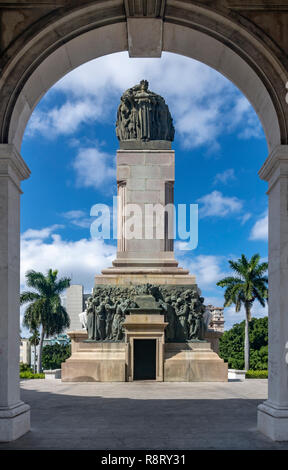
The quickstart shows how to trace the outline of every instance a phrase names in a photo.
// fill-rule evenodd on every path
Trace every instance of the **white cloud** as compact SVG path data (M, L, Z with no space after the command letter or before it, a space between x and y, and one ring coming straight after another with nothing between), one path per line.
M251 112L251 106L245 96L240 96L236 102L235 108L232 112L233 115L236 116L236 120L234 123L235 126L240 123L245 121L245 125L242 130L238 133L238 137L242 139L259 138L263 137L263 131L258 117L256 112Z
M215 141L221 131L221 122L218 109L212 105L205 109L198 105L187 111L183 115L178 117L176 121L176 127L178 132L183 135L184 139L182 142L185 147L195 147Z
M249 239L252 240L256 240L267 241L268 239L268 213L266 212L263 217L258 220L254 225L251 231Z
M223 297L211 296L206 296L205 299L205 305L212 305L216 307L223 307Z
M237 213L241 211L243 206L242 201L235 197L227 197L223 196L221 192L216 190L198 199L197 202L201 204L199 212L199 216L203 218L205 217L212 216L225 217L232 214Z
M241 215L240 221L241 219L241 225L244 225L252 216L252 214L250 213L245 213L242 217Z
M33 229L29 229L24 232L21 236L21 239L24 240L28 239L31 240L35 239L36 240L43 240L49 238L54 231L58 229L63 228L63 225L56 224L52 225L52 226L37 230Z
M91 187L97 189L101 189L104 185L107 192L107 185L115 183L116 174L114 156L101 151L95 147L89 148L80 148L72 164L76 172L76 185L79 187Z
M200 289L205 288L206 290L215 289L218 281L228 274L222 271L221 265L224 259L222 256L212 255L199 255L194 257L188 258L187 256L183 255L183 251L181 251L181 242L176 242L175 247L175 256L180 260L180 264L187 269L189 269L190 274L196 274L196 281Z
M97 122L115 123L116 112L120 97L124 90L134 85L144 78L148 79L151 89L164 97L172 113L177 134L184 146L192 148L206 144L211 149L217 148L219 137L225 133L230 133L237 129L240 138L263 137L262 128L254 111L247 100L233 84L215 70L195 60L175 54L164 52L161 59L130 59L127 53L118 53L102 57L82 65L62 78L48 93L41 104L34 112L28 126L27 135L35 135L39 133L52 139L58 135L66 135L74 133L82 123ZM62 106L56 106L53 98L61 96Z
M238 138L242 139L259 138L263 137L263 131L258 117L256 113L252 108L249 102L244 95L240 95L235 99L228 116L227 124L229 131L234 131L240 126L242 130L238 131Z
M91 100L81 101L67 101L61 106L53 108L47 111L36 110L32 115L27 129L28 135L35 135L37 132L49 139L52 139L59 135L69 135L77 131L80 125L84 123L88 123L98 119L101 115L102 109L100 105Z
M63 240L57 232L57 226L51 226L38 231L39 235L37 238L34 230L29 230L24 233L21 238L21 268L20 272L21 288L25 288L25 274L28 270L32 269L46 273L50 268L59 270L59 277L66 276L72 277L72 283L82 284L89 293L94 284L94 277L96 273L100 273L103 268L111 266L112 261L115 257L116 247L98 239L88 239L84 238L76 241L67 240Z
M189 243L190 242L180 241L176 241L174 245L174 248L176 252L178 252L184 250L186 251L187 250L191 249Z
M245 320L246 316L244 307L243 306L239 312L235 312L235 305L231 305L231 306L224 309L225 329L225 330L229 330L235 323L239 323ZM268 307L267 302L264 308L257 301L254 301L252 309L252 318L261 318L268 315Z
M84 228L89 228L92 222L92 221L91 217L87 217L87 213L82 210L72 210L62 214L62 216L66 219L72 224L79 227Z
M217 173L214 179L213 185L220 183L223 184L231 183L230 182L236 179L234 169L227 169L221 173Z
M216 283L224 276L224 274L221 269L220 265L222 261L222 257L211 255L200 255L191 260L189 267L191 273L196 274L196 279L198 284L200 288L205 286L206 288L209 286L214 288Z
M72 220L74 219L78 219L86 216L86 213L82 210L70 210L70 211L63 213L63 216L68 219Z

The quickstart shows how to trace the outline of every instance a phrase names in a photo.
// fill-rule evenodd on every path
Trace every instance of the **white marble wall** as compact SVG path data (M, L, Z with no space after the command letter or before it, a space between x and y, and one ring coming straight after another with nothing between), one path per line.
M30 408L20 400L19 376L20 327L19 322L20 266L20 181L28 177L30 173L28 168L20 156L12 145L1 144L0 149L0 277L0 400L0 442L13 440L19 437L30 429Z
M268 400L258 407L258 429L272 439L279 441L288 440L288 364L286 360L286 347L288 339L288 146L283 145L275 148L264 164L259 173L261 178L269 182L268 194L269 198L269 313L268 372L269 376L268 387Z

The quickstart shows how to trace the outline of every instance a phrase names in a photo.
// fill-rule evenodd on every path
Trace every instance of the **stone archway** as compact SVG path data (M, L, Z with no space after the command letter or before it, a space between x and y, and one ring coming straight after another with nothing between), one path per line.
M288 272L287 250L288 228L287 214L288 180L288 108L285 101L288 62L283 50L257 29L233 10L225 9L221 2L214 8L200 6L192 1L163 0L154 2L133 2L120 0L81 2L81 7L69 6L69 2L64 1L65 7L55 8L41 16L13 37L1 56L2 74L0 80L0 175L1 179L0 196L1 231L0 238L0 294L2 301L0 307L0 362L2 374L0 397L0 441L16 439L30 429L29 407L20 401L18 372L19 290L19 212L20 181L29 176L29 170L20 155L22 137L28 120L36 104L43 95L57 80L82 63L103 55L126 50L134 57L160 56L162 50L173 52L197 59L216 69L232 81L248 98L261 120L266 136L270 154L260 172L260 177L269 181L269 302L269 400L259 407L258 425L260 430L275 440L288 440L288 366L285 361L285 355L288 336L288 317L286 313Z

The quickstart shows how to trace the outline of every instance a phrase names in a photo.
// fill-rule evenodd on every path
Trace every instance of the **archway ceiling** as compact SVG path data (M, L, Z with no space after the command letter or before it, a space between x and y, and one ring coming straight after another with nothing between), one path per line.
M271 117L268 127L275 125L276 118L279 137L266 137L270 148L280 143L287 144L288 140L287 124L288 114L285 98L288 63L288 42L286 33L288 24L288 6L277 0L202 0L197 2L189 0L72 0L13 1L0 2L0 69L2 73L0 81L0 99L2 104L0 112L1 134L1 142L8 142L11 134L11 118L15 105L26 82L42 61L63 44L88 31L104 25L125 24L127 37L127 48L131 56L147 56L147 47L142 51L138 25L145 19L145 28L151 30L150 39L155 37L155 48L150 44L150 56L160 56L162 49L182 53L172 46L173 40L168 48L162 43L164 26L170 24L185 27L204 33L222 43L246 62L258 76L268 92L274 111L269 110ZM259 115L261 111L252 103ZM160 47L157 37L161 40Z

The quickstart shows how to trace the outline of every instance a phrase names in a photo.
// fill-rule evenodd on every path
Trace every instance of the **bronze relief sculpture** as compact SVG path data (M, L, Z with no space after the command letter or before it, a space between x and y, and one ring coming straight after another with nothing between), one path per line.
M130 310L136 313L138 308L141 312L141 306L137 304L137 298L142 298L143 294L149 296L153 296L161 314L165 315L165 320L168 324L165 333L165 340L168 342L177 342L196 341L203 340L204 334L207 326L204 320L204 314L206 309L203 303L204 299L199 294L197 289L174 286L160 286L148 284L128 287L116 287L112 286L106 287L96 287L92 296L88 298L86 305L88 341L124 341L124 330L123 325L126 315L130 315Z

